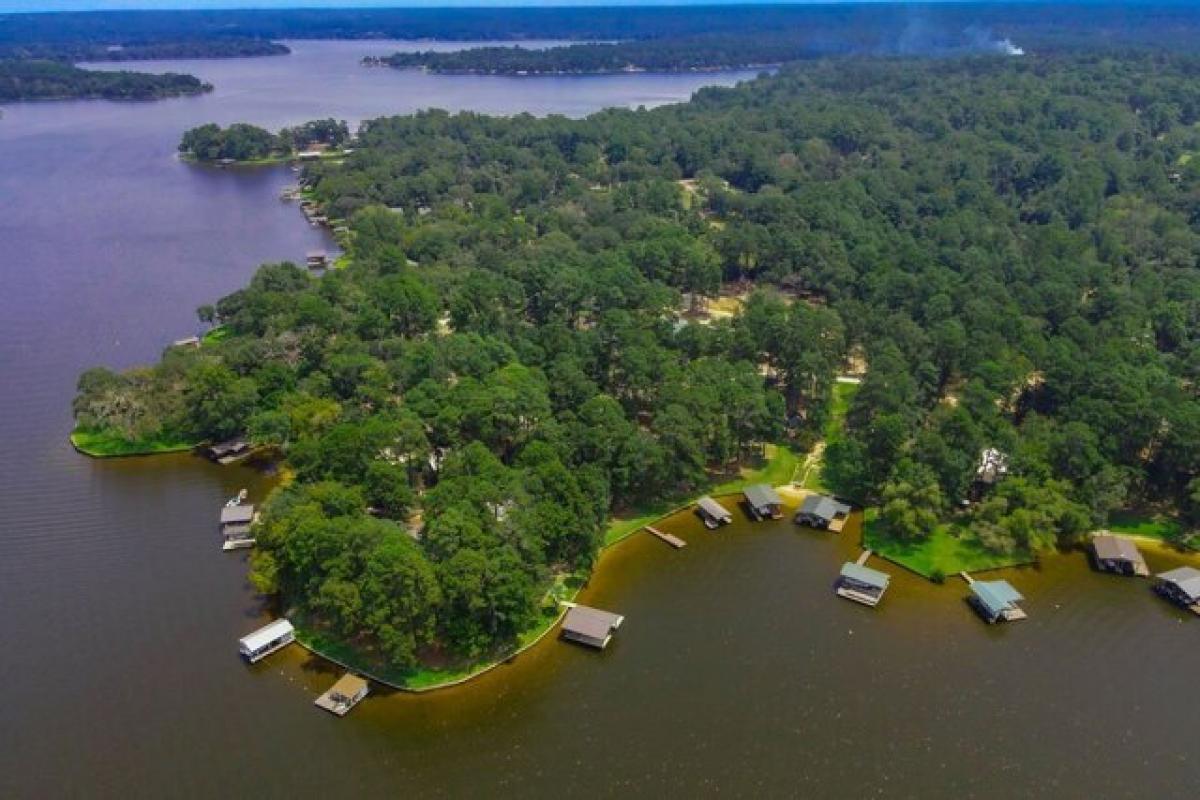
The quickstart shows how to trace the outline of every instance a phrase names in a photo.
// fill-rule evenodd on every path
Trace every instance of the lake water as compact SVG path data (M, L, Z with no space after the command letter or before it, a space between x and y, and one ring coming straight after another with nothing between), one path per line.
M186 455L101 462L76 455L66 443L75 377L91 364L125 367L155 359L164 343L196 331L195 307L243 285L259 262L296 258L325 239L276 195L294 177L285 169L246 171L191 168L172 157L182 129L205 122L249 121L275 128L322 115L357 120L426 107L580 115L609 105L647 105L684 99L699 85L732 82L749 74L520 79L436 76L357 66L361 55L391 52L402 45L302 42L285 58L135 65L197 73L218 87L208 96L143 104L76 102L8 105L0 122L0 224L4 286L0 296L0 647L1 797L614 796L1193 797L1200 782L1194 686L1200 671L1200 625L1150 595L1145 582L1093 574L1079 556L1058 557L1008 576L1028 596L1029 621L1003 628L984 627L965 607L961 581L937 587L899 573L881 608L871 611L837 599L829 588L841 562L857 553L854 526L839 537L802 531L786 522L731 526L713 535L687 514L665 524L691 544L679 552L641 534L606 553L584 600L628 617L609 651L595 653L550 640L466 687L423 696L377 693L339 721L310 705L334 675L293 647L250 669L235 656L236 639L262 622L263 610L245 582L245 556L221 553L213 520L222 500L243 486L260 498L266 481L246 467L220 468ZM1152 568L1178 563L1174 555L1151 552Z

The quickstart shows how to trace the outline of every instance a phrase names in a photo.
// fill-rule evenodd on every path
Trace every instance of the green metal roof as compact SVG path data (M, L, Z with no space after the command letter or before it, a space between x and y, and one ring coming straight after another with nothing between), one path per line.
M1024 599L1022 595L1006 581L1001 580L993 581L975 581L971 586L972 591L988 610L992 614L999 614L1009 607Z
M770 505L782 505L782 500L772 487L766 484L754 484L746 487L742 492L751 505L757 508Z
M888 574L852 562L848 562L843 565L840 573L842 577L848 578L870 586L874 586L883 589L889 585L890 578Z

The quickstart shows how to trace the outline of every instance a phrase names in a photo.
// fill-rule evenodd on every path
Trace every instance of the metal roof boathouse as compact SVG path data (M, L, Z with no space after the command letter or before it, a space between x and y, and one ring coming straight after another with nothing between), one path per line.
M576 604L568 611L562 625L561 636L566 639L600 649L607 647L613 633L624 621L623 616L602 610Z
M1098 570L1126 575L1149 576L1149 569L1143 557L1134 543L1127 538L1119 537L1107 532L1094 535L1091 542L1093 561Z
M1163 597L1173 603L1196 614L1200 614L1200 570L1189 566L1183 566L1158 575L1154 590Z
M287 619L278 619L247 635L239 640L239 653L251 663L256 662L293 642L295 638L294 627Z
M732 514L719 503L707 495L699 499L697 505L697 512L707 528L711 530L732 522L733 518Z
M759 521L766 519L780 519L782 515L782 500L772 487L766 484L754 484L746 487L743 492L750 514L754 520Z
M851 506L840 502L831 497L820 495L809 495L804 500L794 519L797 524L806 525L813 528L841 532L851 512Z
M860 563L846 562L843 566L835 586L835 592L842 597L872 607L878 605L890 583L890 575L868 567Z
M990 624L1000 622L1027 619L1027 615L1018 604L1025 599L1011 584L1004 580L982 581L974 580L969 583L973 595L968 600L982 618Z
M252 525L255 520L255 506L248 504L225 505L221 510L220 517L220 528L224 540L223 549L228 551L252 546L255 542L252 532Z

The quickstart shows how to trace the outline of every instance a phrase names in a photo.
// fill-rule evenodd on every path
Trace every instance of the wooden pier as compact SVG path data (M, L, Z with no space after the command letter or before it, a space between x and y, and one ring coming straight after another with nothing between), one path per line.
M677 549L685 547L687 543L679 537L663 532L652 526L647 525L644 529L669 545Z
M856 561L857 565L861 566L865 565L867 561L872 554L872 550L866 548Z

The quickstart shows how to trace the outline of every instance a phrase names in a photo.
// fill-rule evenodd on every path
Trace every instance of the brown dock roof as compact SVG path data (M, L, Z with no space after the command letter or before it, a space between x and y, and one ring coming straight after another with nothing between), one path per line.
M576 605L568 611L563 623L563 629L565 633L582 637L589 640L604 641L609 637L612 631L620 625L623 620L622 616L598 609L580 605Z
M1128 539L1110 534L1096 534L1092 540L1093 547L1098 558L1106 560L1116 560L1134 562L1142 562L1142 557L1135 544Z

